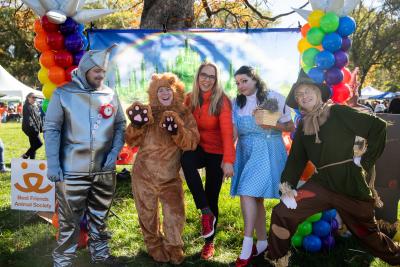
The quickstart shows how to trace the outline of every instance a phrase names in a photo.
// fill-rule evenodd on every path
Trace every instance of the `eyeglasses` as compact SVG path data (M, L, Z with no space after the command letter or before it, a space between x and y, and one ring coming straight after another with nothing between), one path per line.
M216 76L214 75L209 75L205 73L200 73L199 76L200 79L204 80L209 79L210 81L214 81L216 80Z

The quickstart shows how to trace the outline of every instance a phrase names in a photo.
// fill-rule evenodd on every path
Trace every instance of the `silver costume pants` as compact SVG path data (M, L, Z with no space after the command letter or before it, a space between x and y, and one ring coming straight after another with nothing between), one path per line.
M108 244L108 240L111 236L106 230L106 225L105 221L112 203L116 184L116 177L114 172L112 173L107 173L69 178L65 178L63 182L56 183L56 195L59 205L58 211L59 221L59 232L58 245L53 252L54 267L61 267L72 266L72 260L76 257L76 253L80 229L80 222L85 213L87 217L89 232L89 249L91 256L93 262L106 260L110 255Z

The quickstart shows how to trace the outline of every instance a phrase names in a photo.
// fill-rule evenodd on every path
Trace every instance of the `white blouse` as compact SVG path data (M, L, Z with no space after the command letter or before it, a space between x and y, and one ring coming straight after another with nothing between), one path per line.
M285 104L286 99L284 96L277 92L269 89L267 97L269 98L273 98L277 99L278 103L279 110L282 114L279 120L277 121L280 123L285 123L291 121L291 108L290 108L286 105ZM238 111L238 115L241 116L251 116L253 115L253 111L256 109L257 105L257 99L256 95L257 91L255 93L249 96L246 96L246 103L244 107L240 109L239 107ZM233 100L236 101L236 99Z

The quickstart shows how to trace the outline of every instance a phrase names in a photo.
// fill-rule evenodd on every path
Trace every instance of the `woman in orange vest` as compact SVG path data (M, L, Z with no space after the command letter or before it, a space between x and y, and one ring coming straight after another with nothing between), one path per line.
M200 255L204 259L210 259L214 254L214 246L213 242L218 216L218 200L220 191L224 177L229 177L233 176L233 165L235 157L235 152L233 140L232 110L230 101L221 87L219 78L218 69L215 64L208 62L203 62L199 68L194 83L192 92L187 95L184 104L191 108L193 114L196 120L200 136L200 143L195 151L186 151L182 156L181 163L187 184L192 194L197 208L201 210L202 216L202 235L205 239L205 244ZM205 168L206 172L205 183L204 188L198 170L199 168Z

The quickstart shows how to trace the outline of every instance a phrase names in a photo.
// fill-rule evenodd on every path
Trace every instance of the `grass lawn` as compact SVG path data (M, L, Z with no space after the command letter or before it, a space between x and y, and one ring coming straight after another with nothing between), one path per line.
M52 265L51 253L55 245L54 230L53 226L45 222L32 212L15 210L10 210L10 173L0 175L0 267L14 266L44 267ZM199 214L195 207L191 194L185 184L185 194L187 219L183 237L185 245L186 260L181 266L234 266L234 261L240 252L241 246L243 225L238 198L230 198L229 193L230 183L225 183L220 194L220 216L219 231L216 237L216 256L210 261L200 260L199 255L203 242L200 236ZM114 234L110 244L114 255L123 257L132 266L148 267L153 266L171 266L167 264L157 265L146 253L131 193L130 181L118 181L117 190L112 210L117 216L109 217L109 228ZM380 267L389 266L382 261L372 256L357 244L353 238L336 238L336 246L332 251L313 254L293 250L291 266L322 266L326 267L349 266L371 266ZM5 145L5 158L8 168L11 158L19 157L28 147L28 138L23 134L19 123L8 123L0 125L0 137ZM76 266L89 266L89 256L87 250L79 250ZM272 208L278 200L269 200L265 202L268 219ZM259 258L254 261L253 266L269 266L263 259ZM43 146L38 152L38 159L45 159ZM266 226L269 227L269 219Z

